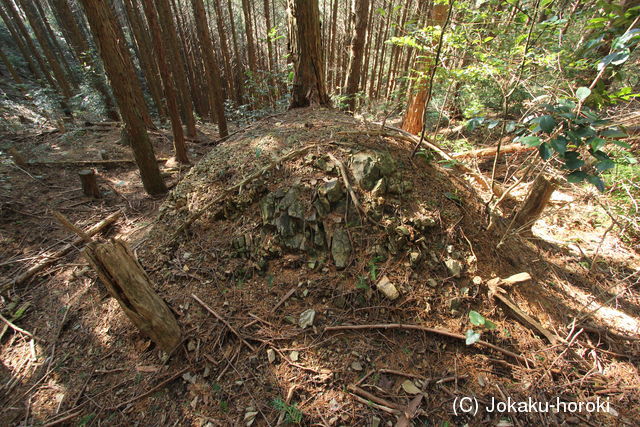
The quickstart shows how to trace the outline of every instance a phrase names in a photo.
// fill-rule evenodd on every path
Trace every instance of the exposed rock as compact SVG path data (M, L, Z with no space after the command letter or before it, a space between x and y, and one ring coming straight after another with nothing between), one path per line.
M376 154L372 152L361 152L352 156L351 163L351 171L357 184L362 188L366 190L372 190L381 175L381 173L378 160Z
M399 297L399 293L397 289L393 283L392 284L385 274L378 282L376 286L378 290L382 292L388 299L393 300L397 299Z
M289 355L291 361L296 362L299 360L299 352L297 351L291 351Z
M380 197L380 196L384 195L387 189L386 182L385 178L380 178L376 183L372 190L372 195L376 197Z
M332 238L331 249L331 253L336 267L340 269L345 268L349 262L352 250L351 244L348 232L340 227L339 229L335 230Z
M412 267L416 267L419 263L421 259L421 255L420 252L415 251L411 251L409 255L409 260Z
M351 364L351 368L355 371L361 371L364 369L359 361L355 361Z
M445 265L449 271L449 272L452 276L457 278L461 276L460 275L464 267L462 263L459 261L452 258L450 258L445 261Z
M269 363L274 363L276 359L276 355L274 350L272 349L267 349L267 356Z
M318 192L319 196L327 199L330 203L334 203L340 200L344 195L344 189L342 183L336 177L324 183L319 187Z
M314 309L308 309L301 313L298 324L303 329L313 325L316 313Z

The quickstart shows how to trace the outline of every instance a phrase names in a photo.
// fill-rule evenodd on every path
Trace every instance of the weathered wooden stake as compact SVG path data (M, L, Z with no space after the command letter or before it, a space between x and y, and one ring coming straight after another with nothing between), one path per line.
M113 239L109 242L103 243L92 242L83 250L83 254L95 270L109 292L118 302L125 313L138 329L151 338L160 348L169 353L175 349L181 342L181 331L175 317L167 305L155 292L148 276L124 241Z
M82 185L83 193L89 197L100 198L101 196L97 181L96 175L94 169L85 169L78 172Z
M532 227L535 222L541 215L558 185L558 182L552 178L548 178L541 174L534 182L528 196L516 214L513 223L514 229L526 232L530 232Z

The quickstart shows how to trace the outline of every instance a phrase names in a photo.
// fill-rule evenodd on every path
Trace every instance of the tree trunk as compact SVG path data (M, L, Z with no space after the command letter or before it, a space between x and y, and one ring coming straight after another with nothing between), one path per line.
M256 49L253 32L253 25L252 21L250 5L249 0L242 0L242 8L244 16L245 30L246 35L247 39L247 51L249 68L252 74L253 81L257 80L257 66Z
M558 186L558 182L554 179L550 179L541 174L534 182L528 196L516 214L513 221L512 228L529 234L533 225L541 215L544 209L547 205L553 193Z
M40 54L31 37L22 19L13 3L9 0L2 0L5 6L7 15L3 13L3 19L10 29L14 23L17 28L17 31L21 34L28 49L31 53L38 63L41 72L47 81L52 87L57 88L56 82L54 81L49 72L49 68ZM17 40L20 37L16 37Z
M231 57L227 41L228 37L224 27L222 9L220 5L220 0L214 0L213 4L216 17L216 26L220 43L220 47L224 63L224 69L228 90L228 98L234 97L236 102L241 103L235 88L235 78L231 63Z
M369 0L352 0L352 26L353 30L348 70L347 80L345 90L345 94L347 97L346 104L348 109L353 112L356 106L356 95L360 89L364 48L367 26L367 20L369 9Z
M227 125L224 108L224 102L220 82L220 72L218 64L214 56L214 51L210 33L206 18L206 14L202 0L192 0L193 10L201 48L205 64L206 73L210 94L210 98L212 101L212 108L215 112L217 119L220 137L226 137L228 133Z
M427 107L425 104L428 97L429 88L428 75L432 67L438 66L434 62L435 58L431 57L417 59L421 61L416 68L422 73L416 85L416 92L411 99L406 110L402 126L404 130L413 134L418 134L422 129L424 124L423 121L424 112ZM432 7L429 25L443 25L446 19L448 9L448 5L444 4L436 4ZM437 44L437 40L433 39L432 45Z
M289 108L305 107L314 104L329 106L330 102L326 90L324 79L324 70L322 61L319 12L317 0L288 0L289 29L290 41L290 50L294 66L294 78L291 102Z
M29 69L34 76L38 79L44 79L42 72L36 63L33 57L33 54L28 50L22 37L0 5L0 18L3 20L11 35L13 40L20 51L24 59L27 61Z
M333 4L331 22L331 36L329 54L329 58L327 67L328 71L327 75L328 75L327 79L329 83L329 89L332 94L335 90L336 86L337 86L335 77L336 67L336 54L337 22L338 0L334 0Z
M236 100L239 105L243 103L244 92L243 89L245 81L245 71L243 57L240 52L233 11L232 2L231 0L227 0L227 5L229 16L229 20L230 24L236 63L236 72L234 76L235 80L236 94ZM214 0L217 4L220 0Z
M86 196L96 198L101 198L100 190L97 183L97 179L95 171L91 169L84 169L78 173L81 183L83 192Z
M181 343L181 331L174 315L165 302L154 291L154 286L131 250L123 240L112 240L111 242L103 243L92 242L82 251L83 255L96 272L100 280L105 286L111 295L119 304L127 316L137 328L150 338L166 353L170 353ZM84 4L87 0L81 0Z
M61 64L48 39L45 28L38 18L37 10L29 0L19 0L20 4L39 43L50 67L55 77L57 84L64 99L67 101L73 96L73 92L65 74ZM9 0L4 0L9 2Z
M174 145L175 159L180 163L188 164L189 163L179 111L177 97L175 90L174 83L167 63L165 46L157 14L153 4L153 0L143 0L143 7L153 41L154 50L164 87L164 93L168 108L174 139Z
M187 128L187 137L196 138L196 129L195 120L193 112L193 104L191 95L185 72L186 68L180 52L177 34L172 15L169 0L156 0L155 3L159 18L166 41L166 48L170 62L173 65L172 72L181 101L182 111L182 115Z
M110 5L101 0L81 0L86 15L104 63L106 72L109 78L124 121L136 162L140 170L141 177L145 190L152 195L166 193L166 187L161 176L154 154L153 148L146 130L145 115L146 108L141 88L138 82L131 57L124 41L120 37L121 31L117 30L116 16Z
M22 84L23 82L22 78L19 75L15 69L15 68L4 53L0 47L0 59L5 65L5 66L11 75L16 84Z
M102 65L98 59L92 54L90 45L85 37L67 0L51 0L54 7L60 28L62 29L67 41L74 51L76 58L82 63L86 63L92 68L88 71L91 84L101 96L105 105L107 117L111 120L116 121L120 120L115 101L108 89L106 82L104 78Z

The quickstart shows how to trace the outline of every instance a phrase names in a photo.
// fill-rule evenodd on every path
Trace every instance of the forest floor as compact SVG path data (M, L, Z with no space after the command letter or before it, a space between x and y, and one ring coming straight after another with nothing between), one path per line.
M0 343L0 419L3 425L279 425L349 425L538 424L636 425L640 414L640 290L637 286L640 258L632 243L624 243L592 188L562 185L529 237L510 233L500 246L501 232L489 232L480 193L450 170L419 156L410 161L411 145L397 138L367 135L372 126L333 110L301 109L263 119L216 145L215 130L203 127L198 142L188 142L193 168L162 170L173 190L163 199L145 196L134 163L96 164L103 198L93 200L82 195L76 172L89 166L75 161L130 158L128 149L118 144L121 129L114 125L86 126L60 131L6 133L0 143L0 270L5 280L14 278L73 239L50 213L56 209L84 230L119 209L124 215L102 237L119 237L132 246L159 293L174 311L184 334L183 346L167 356L136 330L76 249L25 283L12 287L0 303L0 313L25 331L6 330ZM364 190L348 177L367 216L357 209L343 185L339 161L351 169L359 153L387 153L393 160L386 190ZM524 401L609 402L606 410L526 413L489 413L493 401ZM532 280L502 287L514 305L540 323L546 337L492 296L496 280L525 272ZM210 206L225 190L289 152L307 149ZM170 157L171 146L166 129L153 135L157 157ZM473 395L481 408L475 416L455 410L460 398ZM16 165L5 151L16 146L27 161L59 163ZM325 196L330 202L322 220L306 215ZM469 322L472 309L494 324L495 328L476 327ZM466 345L462 337L472 327L487 344ZM170 237L194 212L202 215L175 240ZM400 296L392 300L377 284L387 280ZM346 235L341 253L327 247L327 241ZM284 208L291 226L270 218ZM211 315L194 296L222 317L224 324ZM525 184L513 194L521 201L528 189ZM511 164L524 160L516 155L508 155Z

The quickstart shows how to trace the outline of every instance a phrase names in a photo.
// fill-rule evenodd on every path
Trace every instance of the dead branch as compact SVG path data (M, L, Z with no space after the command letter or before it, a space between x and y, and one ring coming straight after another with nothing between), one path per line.
M134 159L114 159L112 160L70 160L48 161L31 161L26 163L27 166L46 166L75 165L83 166L84 165L106 165L129 164L134 164L136 163ZM156 161L159 162L165 162L169 159L165 158L157 158Z
M0 314L0 320L6 324L8 326L17 332L21 333L35 340L46 342L45 340L34 335L28 331L17 326Z
M482 148L453 154L450 156L455 159L459 159L471 157L485 157L494 156L497 151L497 147L490 147L486 148ZM525 146L516 142L515 144L511 144L501 147L500 152L501 155L505 154L514 153L534 151L536 147Z
M369 325L347 325L326 327L324 331L353 330L382 329L386 330L393 329L399 329L416 330L465 341L467 339L464 335L441 329L425 327L426 326L407 324L371 324ZM503 348L482 340L475 342L480 346L486 347L494 350L519 361L526 363L532 364L532 362L524 357Z
M158 390L162 388L179 377L190 369L190 367L186 367L177 372L155 386L145 392L126 401L120 403L110 408L107 408L108 411L115 411L122 407L127 406L134 402L146 397L152 394Z
M194 299L204 308L211 314L224 324L236 337L240 339L243 344L249 348L252 352L256 351L254 347L245 340L228 322L194 294L191 294L192 298Z
M0 287L0 294L4 293L12 287L21 284L25 282L52 264L75 248L83 243L83 238L78 237L53 254L47 257L39 263L28 269L28 270L17 277L6 282ZM121 210L113 213L87 230L85 234L90 237L95 235L118 220L122 214Z

